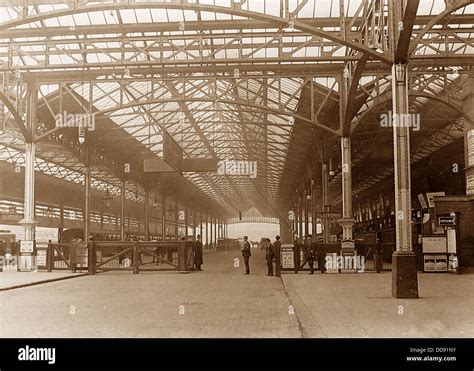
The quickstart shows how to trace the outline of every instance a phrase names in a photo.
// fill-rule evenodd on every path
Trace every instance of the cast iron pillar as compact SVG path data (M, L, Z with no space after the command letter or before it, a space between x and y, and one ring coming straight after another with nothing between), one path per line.
M187 206L185 203L184 208L184 236L187 241L188 236L189 218L189 211Z
M213 245L214 241L213 240L213 219L214 218L210 217L210 222L209 226L210 232L210 245Z
M299 205L298 200L295 201L294 210L294 235L298 236L299 238Z
M125 179L121 179L121 192L120 213L120 237L121 241L125 241L125 195L126 191L125 184Z
M179 233L179 225L181 218L179 207L179 202L177 196L175 199L175 224L176 222L175 229L175 240L177 240L178 241L180 236Z
M17 223L24 227L24 236L23 240L27 241L31 241L35 239L35 227L38 223L35 219L35 154L36 147L34 142L28 143L25 144L25 167L24 190L24 218ZM31 134L32 138L34 135L36 124L36 112L38 92L37 88L35 84L29 84L28 88L26 122L27 129Z
M305 189L303 194L304 196L303 204L304 206L304 234L305 236L309 234L309 222L308 203L308 195L307 190L305 185Z
M288 224L284 218L280 217L279 220L279 228L280 232L279 232L281 239L282 243L288 243L292 242L291 237L291 231L289 227L288 228Z
M208 219L208 215L206 213L205 220L205 231L206 245L209 245L209 236L208 221L209 223Z
M150 240L149 229L149 192L147 191L145 191L145 206L144 210L145 214L144 228L145 236L145 241L149 241Z
M341 140L342 162L342 189L343 211L343 218L339 222L343 229L342 238L343 241L352 241L353 237L353 226L355 222L352 209L352 174L351 167L352 169L351 160L351 142L349 137L343 137Z
M302 198L300 197L298 197L298 235L300 238L303 237L304 233L303 228L303 205Z
M325 212L329 211L329 184L328 167L326 163L321 163L321 187L322 203L322 207L321 212ZM323 241L325 244L329 243L330 230L330 220L327 216L322 218L323 236Z
M409 127L403 124L403 117L409 113L408 92L408 76L406 64L393 64L392 69L393 125L394 155L395 201L396 231L396 250L392 256L392 296L396 298L418 298L418 291L416 257L412 247L411 212L410 144Z
M161 200L161 217L162 223L161 228L162 240L165 240L166 238L166 196L163 194L162 193Z
M87 243L89 242L90 232L90 209L91 187L91 169L89 165L88 153L88 149L86 147L86 158L85 175L84 179L85 183L85 188L84 211L83 215L84 237L84 242Z
M35 219L35 172L34 168L35 156L35 143L25 143L25 172L24 205L24 218L17 223L24 227L24 240L31 241L35 239L35 227L37 223Z
M214 242L217 246L217 239L218 241L217 232L217 219L214 219Z
M464 113L471 122L470 124L464 125L464 130L465 134L464 137L465 169L466 191L466 195L474 195L474 123L474 76L471 74L462 87L462 104Z

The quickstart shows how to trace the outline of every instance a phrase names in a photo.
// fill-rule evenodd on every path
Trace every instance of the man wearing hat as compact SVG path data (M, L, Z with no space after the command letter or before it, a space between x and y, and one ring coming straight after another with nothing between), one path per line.
M305 259L308 263L310 271L310 274L314 274L314 262L316 255L316 250L315 245L312 240L312 235L307 235L305 241L305 247L306 259Z
M269 238L266 239L265 254L265 258L267 261L267 276L273 276L273 260L275 255L274 252L274 248Z
M194 244L193 248L194 258L194 262L195 270L197 270L202 271L201 266L203 263L203 246L201 240L201 236L197 234L197 238Z
M300 268L301 258L301 244L299 239L297 235L294 236L293 251L294 269L294 273L297 274Z
M276 240L273 245L273 247L275 258L275 276L280 278L281 274L281 244L280 237L278 234L275 238Z
M243 256L246 270L246 273L244 274L250 274L249 260L251 255L250 244L248 241L248 236L244 236L244 245L241 251Z

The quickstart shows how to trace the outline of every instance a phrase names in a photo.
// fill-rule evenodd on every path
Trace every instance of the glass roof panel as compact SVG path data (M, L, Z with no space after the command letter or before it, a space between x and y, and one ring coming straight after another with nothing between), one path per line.
M297 110L305 78L290 78L283 68L297 64L320 76L312 80L323 87L339 90L334 78L328 78L311 64L327 68L332 64L331 57L345 58L351 50L311 34L288 28L280 29L281 24L264 23L262 14L280 17L280 2L273 0L247 0L241 8L261 14L240 29L240 22L220 22L219 30L214 22L208 29L204 23L202 29L187 27L187 22L198 22L245 19L227 14L178 9L176 1L172 5L173 9L133 8L133 2L122 9L85 12L21 24L7 31L15 31L20 36L6 36L0 43L0 60L25 69L35 67L37 71L56 71L68 70L87 73L91 69L115 69L108 77L110 82L97 80L93 90L93 106L99 110L116 108L138 101L144 102L151 97L156 101L139 106L114 110L107 115L117 126L157 152L161 152L161 129L165 128L181 143L189 156L239 156L263 156L258 144L269 140L269 151L273 156L269 182L277 184L281 175L288 143L280 141L287 137L293 123L287 119ZM424 35L425 44L420 44L414 55L431 59L445 55L449 51L456 56L473 53L471 24L440 24ZM340 2L336 0L314 1L288 0L290 12L302 6L293 16L297 19L316 17L326 18L324 30L339 33ZM167 76L155 74L152 81L136 81L132 71L124 72L123 68L148 68L148 64L169 71ZM232 193L232 185L219 177L195 174L192 180L210 192L217 184ZM426 91L435 94L442 92L447 82L426 74L415 82ZM421 0L417 15L435 16L445 9L444 0ZM68 4L47 4L47 0L37 7L28 6L29 15L70 8ZM18 7L0 7L1 22L18 20L23 16ZM229 0L193 0L185 3L231 7L236 3ZM85 99L89 99L88 84L75 81L70 87ZM359 9L360 1L344 0L344 12L351 17ZM43 96L58 90L58 85L49 83L40 87ZM261 78L265 70L274 68L284 77ZM474 14L474 4L457 10L455 14ZM462 26L463 30L446 39L442 34L449 25L450 32ZM380 92L388 91L390 78L380 81ZM363 76L360 85L369 85L375 76ZM368 99L358 113L373 104L371 90ZM158 133L148 136L151 120ZM9 50L10 39L21 45L16 49ZM102 4L98 1L83 3L83 7ZM239 75L232 77L229 71L234 65ZM272 109L271 114L261 109L266 105ZM180 21L185 21L181 30L175 27ZM244 72L251 67L259 72ZM172 72L179 68L187 73ZM448 83L456 77L449 74ZM123 84L111 81L121 79ZM264 62L255 64L257 58ZM419 32L421 24L414 29Z
M420 0L418 8L417 15L427 15L440 14L445 8L445 4L443 0Z

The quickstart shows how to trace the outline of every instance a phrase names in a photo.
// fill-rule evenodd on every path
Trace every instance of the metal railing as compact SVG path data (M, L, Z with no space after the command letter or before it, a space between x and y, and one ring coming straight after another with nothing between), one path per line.
M50 273L53 270L71 270L74 272L79 268L80 270L87 269L88 245L83 243L53 243L49 242L47 249L47 269Z
M363 271L369 272L374 271L391 271L391 258L395 244L386 244L364 243L356 242L356 255L364 257ZM341 256L341 247L340 243L329 243L325 244L321 243L316 243L314 258L313 263L314 270L320 270L318 263L320 262L324 264L327 257L333 254L337 256ZM300 245L299 250L295 251L293 247L293 265L299 263L298 271L309 271L308 254L305 245ZM284 271L294 271L294 267L292 268L283 268ZM320 253L325 257L322 261L320 258Z
M391 258L393 251L395 247L395 244L389 243L382 244L380 243L356 243L356 247L357 255L364 256L364 271L378 271L376 272L384 271L390 271L392 268Z
M47 270L69 270L74 271L85 269L91 274L107 271L131 271L136 274L142 271L192 271L194 266L194 243L190 241L154 241L150 242L126 241L98 241L87 244L75 243L49 243L47 249Z

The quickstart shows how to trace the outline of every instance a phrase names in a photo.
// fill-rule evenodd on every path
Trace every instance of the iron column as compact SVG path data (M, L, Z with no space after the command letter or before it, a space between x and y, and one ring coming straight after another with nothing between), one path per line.
M352 228L355 221L353 217L352 204L352 181L351 148L351 141L349 137L343 137L341 140L342 162L342 188L343 210L343 218L339 221L343 229L343 233L342 240L352 240L353 236L353 232Z
M121 193L120 214L120 235L121 241L125 241L125 194L126 190L125 185L125 179L121 179Z
M35 219L35 153L36 148L35 143L33 141L25 143L25 162L24 195L24 218L17 223L24 227L24 240L31 241L35 239L35 226L37 222ZM33 138L36 127L36 111L38 95L38 90L36 85L32 83L28 84L27 97L26 125L28 131Z
M149 195L148 191L145 191L145 227L144 225L145 233L145 241L149 241L150 240L149 231L149 209L148 205L149 201Z
M84 242L87 243L89 242L90 232L90 213L91 181L91 169L89 165L88 153L88 149L86 147L86 156L85 179L85 200L83 217L84 233Z
M393 64L392 69L393 132L394 153L395 205L396 233L396 250L392 257L392 295L396 298L418 298L418 292L416 258L412 248L411 205L410 142L409 128L404 123L404 117L409 113L408 92L408 74L405 64Z

